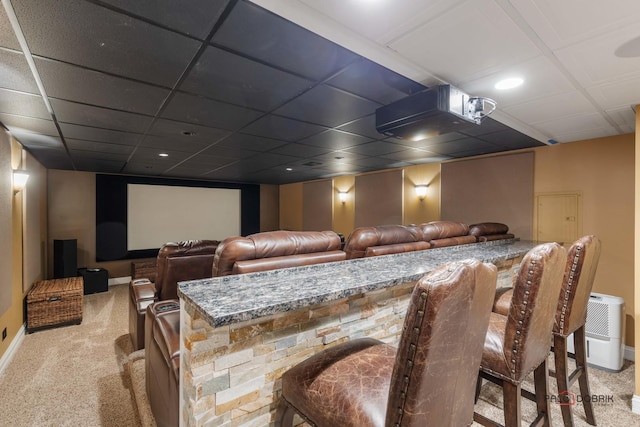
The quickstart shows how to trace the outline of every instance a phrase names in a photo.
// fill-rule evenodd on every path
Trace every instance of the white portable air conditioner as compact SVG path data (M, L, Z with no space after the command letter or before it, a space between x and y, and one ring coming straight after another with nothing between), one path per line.
M597 293L591 293L588 303L585 330L586 340L587 362L590 366L614 372L620 371L623 365L624 345L625 306L623 298ZM571 335L568 340L568 351L574 353L573 337Z

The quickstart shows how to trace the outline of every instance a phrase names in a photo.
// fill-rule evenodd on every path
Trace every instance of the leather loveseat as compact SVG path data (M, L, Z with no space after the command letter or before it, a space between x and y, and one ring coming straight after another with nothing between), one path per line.
M178 298L177 291L177 283L180 281L198 279L210 277L212 268L215 251L220 242L213 240L189 240L191 241L165 243L160 249L157 258L156 280L154 282L144 278L131 280L129 287L130 298L129 319L129 331L135 351L145 347L145 315L147 307L154 302Z

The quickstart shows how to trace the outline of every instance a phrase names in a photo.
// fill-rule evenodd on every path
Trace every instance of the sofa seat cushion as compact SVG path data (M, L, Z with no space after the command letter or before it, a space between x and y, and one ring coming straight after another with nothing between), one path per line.
M232 270L232 274L240 274L300 266L310 265L338 261L346 260L346 255L343 251L337 250L336 251L313 253L274 257L240 261L236 261Z

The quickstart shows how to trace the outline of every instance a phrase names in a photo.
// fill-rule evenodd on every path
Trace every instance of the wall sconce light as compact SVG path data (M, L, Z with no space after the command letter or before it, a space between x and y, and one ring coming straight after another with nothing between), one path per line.
M14 195L21 191L25 188L27 181L29 177L28 173L26 171L18 170L13 170L13 189Z
M348 191L338 191L338 197L340 201L344 204L346 201L348 197Z
M418 196L421 201L424 200L427 192L427 186L425 185L416 185L415 188L416 195Z

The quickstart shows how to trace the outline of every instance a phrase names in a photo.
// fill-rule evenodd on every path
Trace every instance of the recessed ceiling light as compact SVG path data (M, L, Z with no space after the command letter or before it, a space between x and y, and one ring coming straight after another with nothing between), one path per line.
M523 84L524 80L522 78L516 77L514 78L508 78L500 81L496 83L494 87L497 89L502 90L511 89L519 86Z
M162 157L167 157L170 156L166 153L160 153L159 156Z
M291 171L294 169L290 167L288 167L284 169L287 171Z

